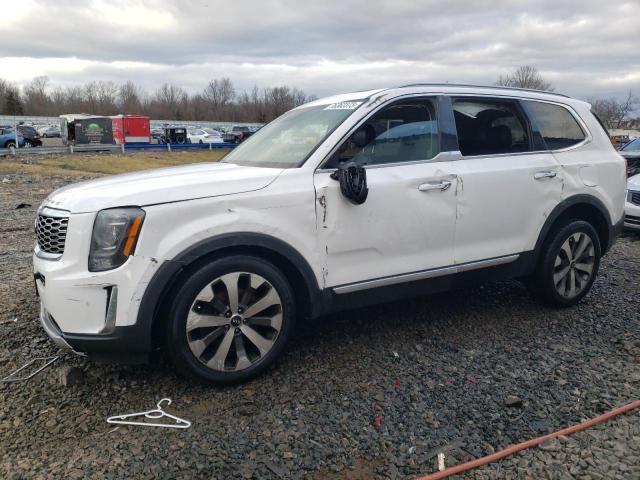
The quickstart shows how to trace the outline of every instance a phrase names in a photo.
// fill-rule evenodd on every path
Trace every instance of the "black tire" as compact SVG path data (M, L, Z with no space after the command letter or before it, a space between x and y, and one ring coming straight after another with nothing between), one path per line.
M11 148L15 148L16 146L16 145L15 141L7 141L4 147L8 149Z
M294 294L285 276L272 263L257 257L237 255L213 260L188 274L187 278L177 287L167 320L166 347L173 364L179 373L206 382L223 384L234 383L250 379L270 367L281 353L293 330L296 316ZM198 295L208 286L224 275L240 271L259 276L272 285L280 299L280 310L282 318L280 329L269 351L254 361L249 367L239 370L222 371L207 367L191 350L187 336L187 318ZM219 348L212 344L214 351ZM225 326L228 331L231 327Z
M25 140L24 147L26 148L30 148L35 146L31 140Z
M598 234L595 229L590 223L580 220L571 220L566 224L555 229L550 233L543 246L536 271L527 281L527 285L533 296L548 306L561 308L575 305L583 299L589 292L598 273L601 256L601 246ZM563 246L567 246L566 242L569 242L569 248L572 252L572 245L576 245L576 241L571 241L577 236L582 242L583 234L587 236L593 247L593 254L587 256L592 264L590 275L576 267L578 260L571 260L566 253L562 253ZM566 284L562 279L557 284L553 276L569 279ZM567 276L561 277L562 272L568 268ZM567 292L572 283L575 292ZM584 265L581 261L578 265ZM562 290L566 290L563 295Z

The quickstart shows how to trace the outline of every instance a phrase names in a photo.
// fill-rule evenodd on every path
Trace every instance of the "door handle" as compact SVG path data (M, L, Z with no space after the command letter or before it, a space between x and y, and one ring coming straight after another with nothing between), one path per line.
M435 182L424 183L418 186L418 190L423 192L432 190L436 190L445 191L450 187L452 182L445 180L441 180L443 181Z
M534 179L539 180L546 178L553 178L557 176L557 172L553 171L539 171L534 174Z

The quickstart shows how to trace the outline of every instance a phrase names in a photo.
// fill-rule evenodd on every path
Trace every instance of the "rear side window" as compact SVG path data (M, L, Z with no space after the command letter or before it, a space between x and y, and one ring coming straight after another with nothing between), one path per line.
M565 108L558 105L534 101L525 101L529 110L533 116L539 130L549 150L554 150L566 148L577 144L583 141L586 137L584 132L572 114Z
M478 98L453 98L453 107L458 139L459 148L463 156L484 155L526 152L530 150L530 144L529 133L526 122L515 101Z

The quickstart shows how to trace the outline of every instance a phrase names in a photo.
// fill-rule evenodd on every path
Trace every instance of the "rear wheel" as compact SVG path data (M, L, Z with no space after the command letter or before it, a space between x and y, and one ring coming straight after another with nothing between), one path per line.
M25 140L24 147L26 148L30 148L34 146L31 140Z
M591 223L579 220L574 220L555 232L545 244L538 267L530 283L530 288L537 297L550 306L565 307L577 304L591 289L600 265L601 247L598 235Z
M292 289L284 276L274 265L257 257L243 256L231 256L212 261L191 274L177 291L170 313L167 340L167 348L174 364L179 371L209 382L227 383L245 380L256 375L271 365L282 351L290 335L295 319L295 304Z
M5 148L9 149L11 148L15 148L16 146L16 145L15 141L9 141L5 143Z

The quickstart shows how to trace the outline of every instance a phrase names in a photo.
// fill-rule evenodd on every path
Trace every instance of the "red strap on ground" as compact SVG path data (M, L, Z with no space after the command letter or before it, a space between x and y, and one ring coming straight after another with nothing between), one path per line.
M640 399L623 406L612 410L597 417L561 430L508 447L493 454L474 460L448 468L442 471L418 478L415 480L438 480L496 461L519 451L535 446L547 440L555 438L559 436L565 436L589 428L612 418L640 407Z

